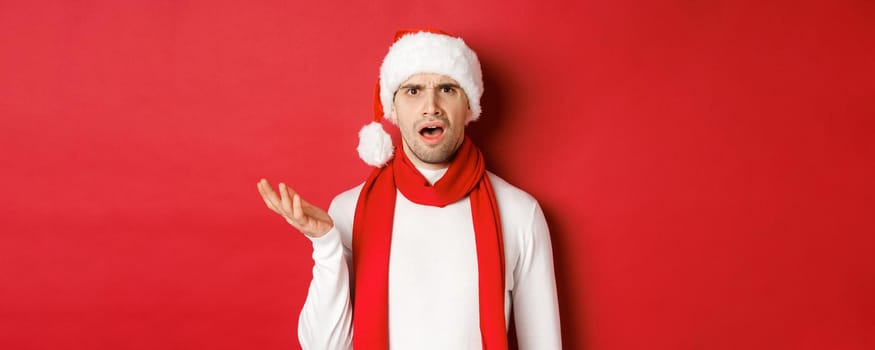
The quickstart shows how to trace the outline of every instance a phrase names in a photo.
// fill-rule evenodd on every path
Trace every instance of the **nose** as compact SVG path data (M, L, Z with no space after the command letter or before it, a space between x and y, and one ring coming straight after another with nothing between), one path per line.
M423 117L429 117L438 116L442 115L442 110L438 102L438 98L437 94L439 89L427 89L425 95L424 104L422 113Z

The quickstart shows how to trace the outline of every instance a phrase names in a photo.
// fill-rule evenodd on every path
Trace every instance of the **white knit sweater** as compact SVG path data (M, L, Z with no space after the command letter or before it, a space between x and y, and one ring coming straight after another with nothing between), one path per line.
M470 200L466 198L443 208L420 205L410 201L398 191L392 235L389 274L389 342L392 349L481 349L479 322L478 272ZM506 283L505 305L507 317L513 309L519 349L561 349L560 329L550 236L542 211L534 198L489 172L499 209L505 249ZM350 295L352 225L356 204L362 185L337 195L328 210L336 226L322 237L313 240L313 277L299 321L298 335L303 349L350 349L352 341L352 307ZM434 184L447 170L419 170Z

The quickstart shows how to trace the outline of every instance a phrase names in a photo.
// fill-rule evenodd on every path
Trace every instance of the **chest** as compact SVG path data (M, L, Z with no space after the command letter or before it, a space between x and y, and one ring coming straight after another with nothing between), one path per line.
M411 202L399 193L397 198L393 224L392 245L390 259L390 277L398 282L402 281L409 287L420 286L427 289L442 285L453 285L462 289L476 289L477 277L476 245L469 199L465 199L442 208L415 204Z

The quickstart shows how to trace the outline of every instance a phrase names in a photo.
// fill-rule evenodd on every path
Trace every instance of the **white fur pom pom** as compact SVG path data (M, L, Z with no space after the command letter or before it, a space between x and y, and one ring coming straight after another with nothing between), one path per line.
M392 158L394 149L390 135L384 130L381 123L377 122L371 122L362 128L359 133L359 143L357 150L361 159L369 165L377 167L382 167Z

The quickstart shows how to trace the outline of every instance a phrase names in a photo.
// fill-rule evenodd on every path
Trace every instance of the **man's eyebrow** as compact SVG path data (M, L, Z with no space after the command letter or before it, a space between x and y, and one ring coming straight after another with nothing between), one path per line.
M401 86L399 89L420 89L421 91L425 87L421 84L409 83L411 84L406 84ZM439 88L452 88L461 89L461 88L458 84L454 83L448 83L441 83L436 86Z
M461 88L458 84L454 83L442 83L437 85L440 88L450 88L461 89Z

